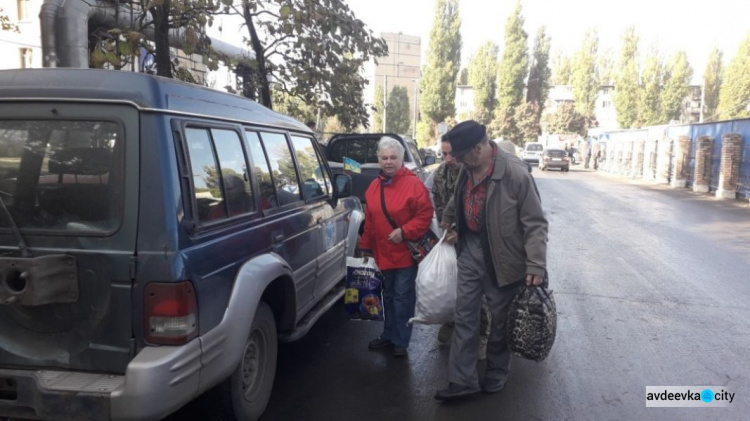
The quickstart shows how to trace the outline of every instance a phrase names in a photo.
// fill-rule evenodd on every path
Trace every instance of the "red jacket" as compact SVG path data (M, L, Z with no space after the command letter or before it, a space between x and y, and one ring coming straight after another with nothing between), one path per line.
M381 205L381 186L384 187L385 201L388 212L397 225L401 228L404 239L415 241L425 234L429 228L434 212L428 191L422 182L416 175L403 166L390 180L382 174L372 182L365 193L365 199L367 204L365 214L365 229L360 242L360 249L373 255L380 270L402 269L416 265L405 243L395 244L388 240L388 236L394 229L386 218Z

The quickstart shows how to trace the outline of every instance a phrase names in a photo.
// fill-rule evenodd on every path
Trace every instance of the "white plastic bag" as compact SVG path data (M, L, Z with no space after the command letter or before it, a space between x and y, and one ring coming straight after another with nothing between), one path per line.
M440 241L423 260L419 265L416 281L416 293L417 299L414 317L408 323L441 324L453 321L455 308L457 288L457 256L454 246L445 243L445 232Z

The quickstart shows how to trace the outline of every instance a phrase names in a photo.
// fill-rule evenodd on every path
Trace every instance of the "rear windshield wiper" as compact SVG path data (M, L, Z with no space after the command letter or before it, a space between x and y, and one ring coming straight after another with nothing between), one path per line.
M0 190L0 205L8 218L12 230L18 241L18 247L21 253L22 257L27 258L32 256L22 235L11 213L7 207L2 197L4 195L9 197L13 197L13 195L4 191Z

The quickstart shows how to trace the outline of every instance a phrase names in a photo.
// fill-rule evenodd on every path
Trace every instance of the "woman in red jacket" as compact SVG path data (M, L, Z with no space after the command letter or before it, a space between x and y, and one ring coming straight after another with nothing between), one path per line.
M428 231L433 215L433 208L427 189L419 178L403 166L404 148L400 142L390 137L383 137L378 144L378 157L381 168L380 175L370 184L364 196L367 204L365 215L365 229L359 245L363 256L373 256L384 277L384 292L385 320L383 333L369 343L369 348L374 349L393 346L393 356L406 356L413 327L406 324L414 315L416 298L415 285L417 266L404 240L416 241ZM390 223L383 208L383 203L396 228Z

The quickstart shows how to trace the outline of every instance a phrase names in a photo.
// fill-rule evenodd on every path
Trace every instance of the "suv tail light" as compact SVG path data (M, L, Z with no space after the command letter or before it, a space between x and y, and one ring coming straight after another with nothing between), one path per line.
M144 307L145 317L145 338L147 342L155 344L172 345L185 344L197 335L197 306L195 294L191 282L185 281L177 283L151 283L146 286Z

